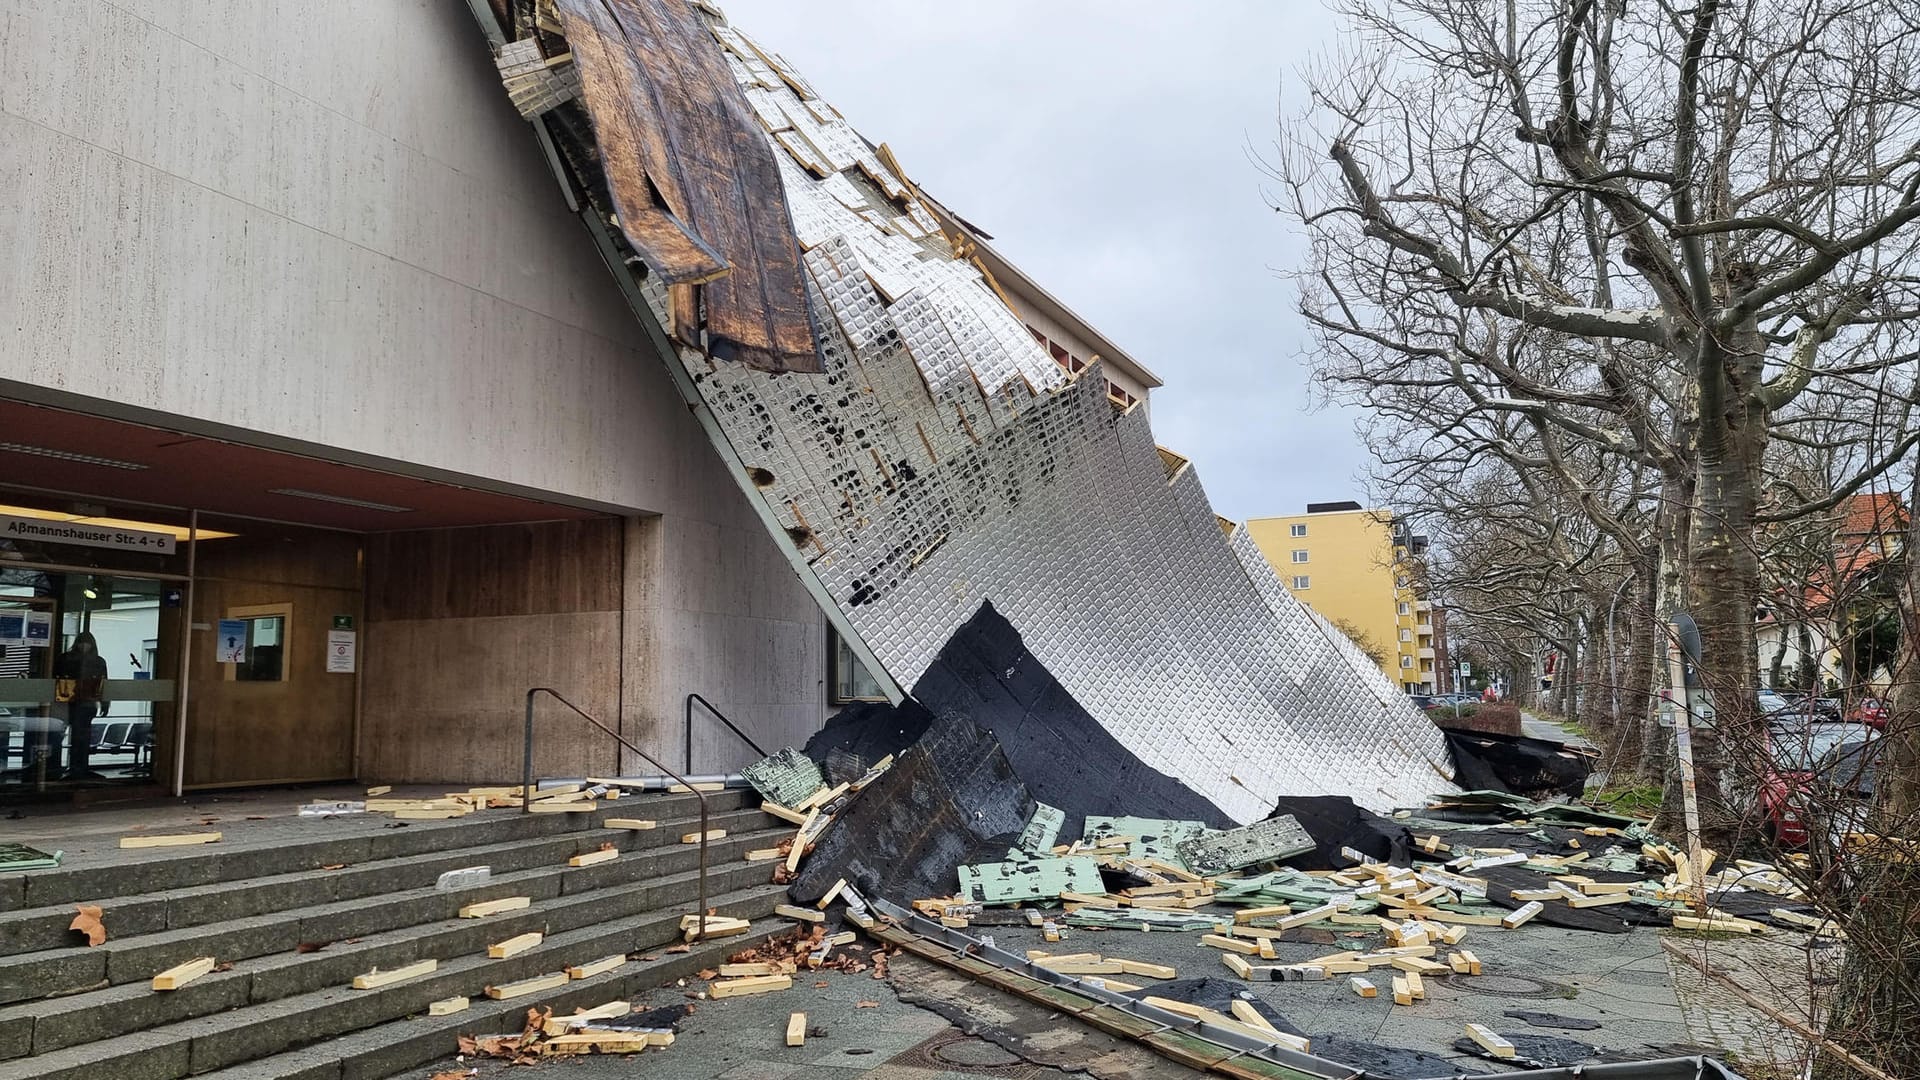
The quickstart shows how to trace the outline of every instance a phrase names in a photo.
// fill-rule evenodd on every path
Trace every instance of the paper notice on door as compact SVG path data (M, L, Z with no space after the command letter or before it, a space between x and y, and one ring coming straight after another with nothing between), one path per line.
M327 648L326 669L327 673L354 673L356 668L357 634L351 630L329 630L327 637Z
M40 647L50 646L52 634L52 613L44 611L28 611L25 617L24 626L24 640L29 646Z
M25 617L27 613L22 609L12 611L0 611L0 646L25 643Z

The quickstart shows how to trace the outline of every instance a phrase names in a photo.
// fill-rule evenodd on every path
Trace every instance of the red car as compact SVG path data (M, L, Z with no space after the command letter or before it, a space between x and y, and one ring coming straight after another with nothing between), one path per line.
M1879 698L1863 698L1846 711L1843 718L1849 722L1865 724L1883 732L1891 716L1891 709L1888 702Z
M1782 848L1806 846L1816 829L1824 835L1832 829L1833 823L1813 820L1815 810L1836 815L1843 812L1838 802L1872 787L1873 744L1882 737L1874 726L1856 722L1828 722L1776 725L1768 731L1768 758L1759 785L1758 800L1769 834Z

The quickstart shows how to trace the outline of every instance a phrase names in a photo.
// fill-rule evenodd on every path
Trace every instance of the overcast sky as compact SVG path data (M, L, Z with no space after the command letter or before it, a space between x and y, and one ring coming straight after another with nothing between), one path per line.
M1270 151L1281 95L1295 109L1294 69L1331 38L1331 17L1315 0L1252 0L1195 5L1127 0L975 0L962 4L861 0L721 0L732 22L789 61L870 140L889 143L913 181L995 238L993 245L1167 383L1152 394L1152 422L1158 442L1192 458L1217 511L1233 519L1303 512L1305 502L1362 497L1363 456L1349 413L1333 407L1309 412L1303 331L1290 288L1272 269L1295 261L1300 238L1266 203L1249 149Z

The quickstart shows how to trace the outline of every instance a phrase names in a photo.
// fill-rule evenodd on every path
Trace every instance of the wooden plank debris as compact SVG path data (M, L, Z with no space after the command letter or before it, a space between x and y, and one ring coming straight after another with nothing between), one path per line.
M489 959L505 959L527 951L539 945L544 939L543 932L527 932L489 946L487 952Z
M1455 954L1462 959L1466 966L1466 974L1477 976L1482 974L1482 968L1481 963L1473 951L1461 950Z
M1218 935L1204 935L1198 940L1203 945L1248 955L1253 955L1259 952L1258 945L1250 941L1244 941L1229 937L1225 937Z
M628 1015L632 1008L631 1003L624 1000L614 1000L589 1009L577 1009L569 1016L549 1016L542 1025L542 1032L550 1037L568 1034L582 1028L591 1027L595 1022L617 1019Z
M1516 1050L1511 1043L1484 1025L1476 1023L1469 1023L1464 1026L1467 1036L1498 1058L1512 1058L1516 1056Z
M351 985L356 990L376 989L431 973L437 969L439 960L428 958L397 968L383 971L377 968L354 978Z
M578 802L558 803L550 801L546 802L535 802L527 808L533 813L585 813L594 811L598 804L594 802Z
M607 818L600 823L603 828L614 829L647 830L656 828L658 824L656 820L621 818Z
M538 1045L541 1054L562 1056L595 1053L614 1054L629 1054L643 1051L650 1046L648 1033L641 1031L585 1031L547 1038Z
M707 916L704 921L705 938L711 938L744 933L750 928L749 920L718 916ZM697 934L696 926L701 925L694 915L687 915L682 917L680 924L685 942L692 942Z
M465 996L456 996L431 1002L428 1007L428 1016L444 1016L467 1010L470 1006L470 999Z
M1673 915L1671 924L1678 929L1749 934L1766 930L1765 924L1720 913L1713 912L1704 917L1685 915Z
M1500 926L1509 929L1514 929L1524 924L1545 910L1543 904L1537 901L1532 901L1515 910L1500 920Z
M583 964L567 967L567 974L571 980L583 980L615 970L627 961L626 954L618 954Z
M1052 958L1043 958L1033 962L1056 973L1079 975L1095 974L1102 975L1127 973L1119 961L1106 959L1056 960Z
M151 982L151 989L157 991L168 991L175 990L213 971L217 961L212 957L199 957L185 962L170 968L154 976Z
M726 963L719 966L718 973L721 977L728 978L778 974L775 965L769 962L740 962L738 963Z
M381 785L368 788L365 794L369 798L389 794L392 790L392 785Z
M709 842L722 839L728 834L725 829L710 829L704 835L704 839ZM703 834L699 832L683 834L680 842L684 844L699 844L703 838Z
M208 833L141 836L129 836L120 838L118 845L121 849L191 846L218 842L223 834L217 831Z
M1363 998L1376 998L1378 993L1377 987L1367 979L1353 976L1349 981L1350 988L1359 996Z
M798 825L808 822L808 816L805 812L792 809L773 802L768 801L761 804L760 808L763 812L787 822Z
M805 1046L807 1019L805 1012L793 1012L789 1017L785 1032L785 1045L791 1047Z
M1405 976L1394 976L1391 982L1393 999L1396 1005L1411 1006L1414 1001L1409 984Z
M818 816L817 808L808 812L805 820L797 829L785 862L785 868L789 874L796 872L809 840L809 833Z
M458 914L459 918L481 918L509 911L525 909L531 906L531 897L517 896L473 903L459 909Z
M539 993L564 987L570 980L567 972L561 971L496 986L488 986L485 992L488 997L495 1000L504 1000Z
M1203 1020L1210 1014L1215 1015L1212 1010L1173 999L1150 995L1141 999L1144 1004L1193 1019Z
M622 853L616 848L606 848L599 850L585 853L571 857L567 862L567 866L578 868L617 860Z
M821 910L805 908L790 904L782 903L776 905L773 909L774 915L812 923L822 923L825 919L825 915Z
M736 979L716 980L709 984L709 995L714 998L724 998L744 996L788 989L792 984L791 975L752 976Z

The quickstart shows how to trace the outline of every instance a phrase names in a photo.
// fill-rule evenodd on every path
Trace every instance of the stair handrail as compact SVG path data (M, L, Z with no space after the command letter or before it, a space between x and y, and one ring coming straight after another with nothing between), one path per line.
M535 703L538 695L546 694L671 778L697 798L700 812L698 855L698 902L695 934L691 942L705 941L708 915L707 892L709 821L708 801L705 793L612 729L577 706L556 690L548 687L533 687L526 692L526 713L524 735L522 800L524 813L531 813L534 782L534 767L533 763Z
M693 748L692 738L693 726L693 706L696 701L752 749L762 758L771 756L700 693L688 693L685 701L684 754L686 772L692 774Z

